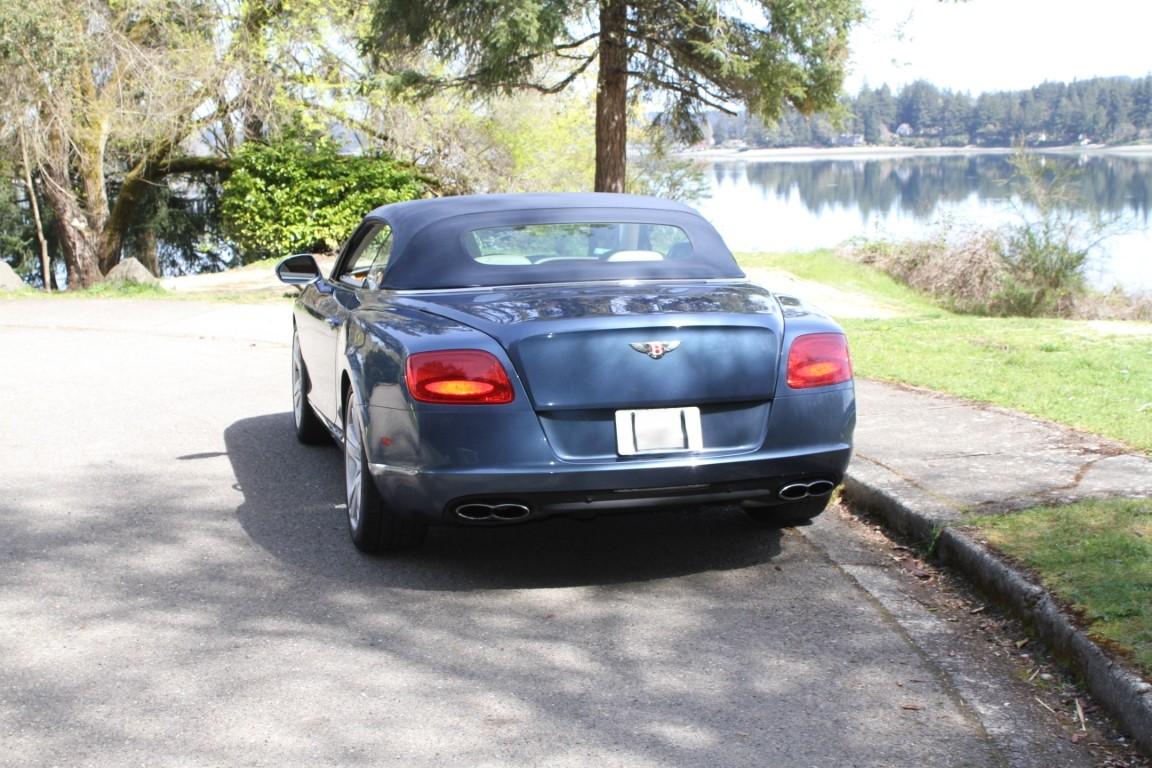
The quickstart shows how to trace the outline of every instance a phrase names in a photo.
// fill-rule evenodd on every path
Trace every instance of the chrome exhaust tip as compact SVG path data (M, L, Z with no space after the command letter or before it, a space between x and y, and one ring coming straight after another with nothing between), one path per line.
M794 483L785 486L778 491L778 497L786 501L798 501L811 496L823 496L833 492L836 483L823 479L803 483Z
M796 483L785 486L778 492L778 496L782 499L790 501L794 501L802 499L809 495L807 484L800 483Z
M822 496L830 493L835 489L835 484L827 480L819 480L809 483L807 488L809 496Z
M529 516L531 512L527 506L516 503L505 503L492 506L492 517L501 520L510 521L523 519Z
M455 510L456 516L469 521L480 521L490 519L493 517L491 506L487 504L475 503L459 505Z
M485 502L469 502L458 506L453 510L456 516L470 522L475 522L488 520L511 521L521 520L528 517L531 513L530 508L523 504L512 502L489 503Z

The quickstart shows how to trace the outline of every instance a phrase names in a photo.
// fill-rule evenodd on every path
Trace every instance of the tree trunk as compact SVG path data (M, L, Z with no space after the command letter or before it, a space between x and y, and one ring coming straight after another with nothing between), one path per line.
M23 177L34 221L35 230L40 252L40 264L44 288L45 292L52 292L53 284L49 254L38 202L32 178L24 131L22 129L19 135L22 161Z
M160 270L158 252L158 242L155 230L150 227L144 227L137 231L134 244L135 257L155 276L160 277Z
M67 142L57 131L49 137L49 151L41 167L41 177L47 201L53 212L61 249L66 265L69 290L88 288L102 281L103 275L99 266L99 232L95 232L89 224L89 219L71 186L70 151Z
M598 192L625 192L626 170L628 57L627 18L628 5L626 0L601 0L598 80L596 100L596 161L594 190Z
M55 215L56 228L67 269L68 287L71 290L88 288L102 281L104 276L99 267L98 250L94 235L88 227L84 214L75 201L67 199L70 195L49 191L47 197Z

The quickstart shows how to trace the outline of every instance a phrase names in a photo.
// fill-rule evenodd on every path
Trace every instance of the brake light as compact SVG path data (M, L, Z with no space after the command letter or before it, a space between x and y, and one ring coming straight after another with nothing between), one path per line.
M849 381L852 377L852 369L846 339L843 335L834 333L816 333L796 337L791 346L788 357L787 382L789 387L799 389L831 385Z
M417 401L435 403L482 404L504 404L514 400L514 391L505 369L495 356L482 350L444 350L411 354L407 360L406 380L409 391Z

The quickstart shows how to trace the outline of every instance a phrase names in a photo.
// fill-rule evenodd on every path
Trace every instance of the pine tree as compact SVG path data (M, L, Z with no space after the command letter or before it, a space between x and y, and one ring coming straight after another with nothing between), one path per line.
M365 46L385 69L402 69L401 83L427 94L445 87L462 87L479 93L529 89L556 94L596 66L596 191L624 191L629 103L648 98L664 104L657 122L681 139L692 140L699 136L701 113L706 108L732 113L737 101L765 120L774 120L789 106L807 114L835 107L845 73L849 31L862 15L860 0L768 0L745 4L739 16L710 0L472 0L376 0L371 34ZM445 76L403 66L423 51L433 53L452 73ZM750 20L752 10L762 18Z

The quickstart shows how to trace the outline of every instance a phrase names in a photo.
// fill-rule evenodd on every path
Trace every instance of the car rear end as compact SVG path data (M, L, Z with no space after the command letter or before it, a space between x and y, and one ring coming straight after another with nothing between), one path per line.
M398 510L441 523L498 524L553 515L589 515L646 508L732 503L773 506L826 495L840 482L850 456L855 407L850 364L842 332L826 317L783 307L766 289L727 280L620 285L527 286L499 291L449 291L412 297L408 304L439 332L413 332L405 340L403 384L376 388L370 399L370 465L379 488ZM401 365L395 350L378 350L395 366Z

